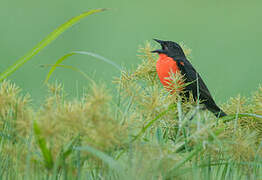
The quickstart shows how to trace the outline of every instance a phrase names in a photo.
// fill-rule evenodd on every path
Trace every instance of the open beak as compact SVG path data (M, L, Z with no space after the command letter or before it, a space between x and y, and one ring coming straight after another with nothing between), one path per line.
M153 53L164 53L164 41L156 39L152 39L157 42L161 45L162 49L158 49L150 52Z
M161 45L165 42L164 41L156 39L152 39L157 42Z
M158 54L163 53L164 53L164 50L160 49L155 50L151 51L151 53L160 53Z

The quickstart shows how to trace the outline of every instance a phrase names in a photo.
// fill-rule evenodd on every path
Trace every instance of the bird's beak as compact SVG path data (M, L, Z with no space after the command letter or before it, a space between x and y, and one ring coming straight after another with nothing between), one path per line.
M151 51L151 53L160 53L158 54L163 53L164 53L164 50L162 49L159 49Z
M164 53L164 41L156 39L152 39L157 42L161 45L162 49L158 49L150 52L153 53Z
M156 39L152 39L157 42L161 45L165 42L164 41Z

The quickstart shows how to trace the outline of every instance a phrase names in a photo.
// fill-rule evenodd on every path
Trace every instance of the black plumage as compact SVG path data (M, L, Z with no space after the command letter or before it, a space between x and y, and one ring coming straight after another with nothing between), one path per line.
M181 73L184 77L185 79L185 83L189 84L185 87L185 93L184 93L187 97L188 99L189 95L189 92L192 92L193 97L196 101L199 98L201 104L204 104L207 109L213 113L217 117L222 117L227 115L226 113L217 106L208 89L202 78L192 65L187 59L182 49L179 44L176 43L171 41L165 41L154 39L160 44L162 48L151 52L160 53L158 54L163 53L172 58L176 63Z

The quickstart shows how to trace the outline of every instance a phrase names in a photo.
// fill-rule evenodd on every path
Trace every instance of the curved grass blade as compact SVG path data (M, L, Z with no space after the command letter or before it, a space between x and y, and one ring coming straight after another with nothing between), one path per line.
M60 67L73 70L74 71L81 74L83 76L88 80L94 82L93 79L90 78L86 73L75 67L68 65L54 64L43 64L45 65L41 65L41 67L45 67L49 66L53 67L57 68L55 67ZM52 72L48 78L49 79L52 74Z
M52 154L50 150L47 146L45 138L42 136L40 128L37 123L38 122L34 121L33 128L37 143L42 153L44 161L44 163L47 169L51 169L52 168L54 164Z
M79 144L79 140L80 136L79 135L73 138L72 139L72 140L67 143L68 144L63 145L57 157L56 158L56 162L55 160L54 167L52 173L53 173L53 177L57 177L57 175L59 172L61 167L66 165L66 161L69 155L72 154L75 149L73 148Z
M112 65L120 71L122 71L122 69L119 65L112 61L106 58L95 53L83 51L74 51L74 53L79 54L88 55L94 57L103 61L107 63Z
M78 22L82 19L92 14L101 12L107 9L95 9L83 13L79 15L72 18L63 24L58 27L39 43L29 52L17 61L3 72L0 75L0 82L4 80L5 79L19 68L25 63L31 59L34 56L40 52L43 48L47 46L52 42L66 30Z
M201 145L197 145L195 149L189 153L186 157L176 164L175 165L166 175L167 176L163 179L172 179L172 176L173 178L178 171L179 173L179 168L183 166L185 166L183 165L192 159L192 158L198 154L198 152L200 152L202 150Z
M238 118L243 117L253 117L262 119L262 115L255 114L249 113L239 113L238 115L237 113ZM236 114L232 114L234 115L228 115L226 116L221 118L222 121L223 119L223 122L227 122L235 119L236 117Z
M101 151L90 146L87 145L83 147L77 147L76 149L80 150L81 151L87 151L92 154L99 158L100 159L112 169L116 170L117 172L122 173L124 172L123 167L115 160L110 156Z
M177 108L176 104L173 104L169 106L168 109L160 113L153 119L146 124L145 127L142 128L137 135L132 138L131 143L132 143L142 136L146 131L149 128L159 119L169 112L171 110L175 108L176 106ZM116 159L119 159L126 151L126 149L122 150L117 156Z
M135 136L134 137L131 141L132 142L133 142L143 135L149 127L151 127L153 123L162 117L166 114L171 110L175 108L176 106L177 108L176 104L173 104L169 106L168 109L160 113L153 119L146 124L145 127L142 128L139 133Z
M70 53L68 54L67 54L63 56L59 59L57 61L51 68L46 78L44 83L47 83L51 76L54 71L55 71L56 67L57 67L67 58L75 54L76 53Z
M112 65L120 71L122 71L121 67L119 65L112 61L102 56L95 53L83 51L74 51L76 52L72 52L67 54L63 56L59 59L57 61L51 68L47 75L47 76L44 83L47 83L50 78L52 74L58 66L60 64L69 57L75 55L80 54L84 55L88 55L94 57L107 63Z
M79 141L79 137L81 136L77 136L73 138L70 142L63 146L57 158L59 163L61 163L61 161L65 161L68 156L73 152L74 148L77 144Z

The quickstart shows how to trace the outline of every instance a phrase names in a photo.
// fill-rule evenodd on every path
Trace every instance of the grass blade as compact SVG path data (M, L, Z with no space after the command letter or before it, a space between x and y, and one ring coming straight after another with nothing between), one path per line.
M235 119L237 115L238 118L245 117L252 117L262 119L262 115L255 114L249 113L238 113L240 114L235 115L237 114L229 115L226 116L221 118L222 121L223 119L223 122L227 122Z
M105 9L95 9L83 13L79 15L72 18L63 24L58 27L39 43L30 51L28 53L18 60L12 65L3 72L0 75L0 82L4 80L5 79L19 68L25 63L31 59L34 56L40 52L43 48L47 46L52 42L66 30L78 22L82 19L92 14L104 11Z
M36 121L34 121L33 128L37 143L42 153L44 161L44 163L47 168L47 169L51 169L52 168L54 163L53 162L52 154L50 150L50 149L47 148L47 146L45 138L42 136L41 131Z
M47 75L46 80L45 78L45 82L46 84L55 70L56 68L57 67L66 59L71 56L75 54L76 53L70 53L68 54L67 54L63 56L59 59L57 61L51 68Z
M167 110L164 111L160 113L153 119L147 123L148 124L144 126L146 127L143 127L137 135L133 138L131 142L133 142L143 135L149 127L151 127L153 123L163 116L171 110L177 106L175 105L170 105Z
M146 131L149 128L159 119L169 112L171 110L175 108L176 106L176 104L173 104L169 106L168 109L160 113L153 119L146 124L145 127L143 127L137 135L132 138L131 143L132 143L142 136ZM116 159L119 159L126 151L126 149L123 150L117 155Z
M122 71L122 69L119 65L112 61L106 58L95 53L83 51L76 51L73 53L87 55L94 57L103 61L109 64L110 64L116 68L120 71Z
M88 80L94 82L86 73L77 68L73 66L68 65L54 64L43 64L45 65L41 65L41 67L46 67L51 66L53 69L53 67L57 68L55 67L60 67L73 70L74 71L81 74L82 75ZM48 80L51 76L52 74L52 72L48 78Z
M184 166L184 164L190 160L195 156L202 150L200 145L197 145L195 150L191 151L185 158L178 163L167 173L167 177L163 178L166 179L168 179L172 177L177 173L179 168L183 166Z
M80 54L84 55L88 55L94 57L103 61L107 63L112 65L120 71L122 70L120 66L114 62L102 56L95 53L83 51L74 51L76 52L72 52L67 54L63 56L59 59L57 61L51 68L47 75L46 80L45 78L45 82L46 84L55 70L56 68L57 67L65 60L69 57L73 56L74 55Z
M76 149L83 151L87 151L94 155L100 159L112 169L113 169L120 173L124 172L123 169L123 168L118 162L108 155L103 152L96 149L90 146L87 145L83 147L79 147Z
M62 148L60 152L58 157L59 161L63 160L64 162L68 156L73 152L74 146L76 146L79 141L80 137L78 136L74 138Z

